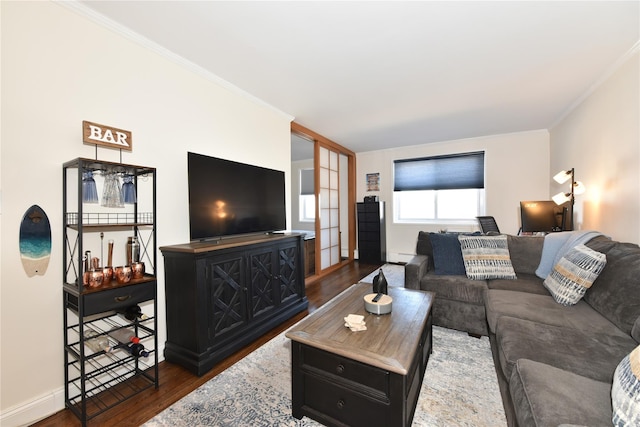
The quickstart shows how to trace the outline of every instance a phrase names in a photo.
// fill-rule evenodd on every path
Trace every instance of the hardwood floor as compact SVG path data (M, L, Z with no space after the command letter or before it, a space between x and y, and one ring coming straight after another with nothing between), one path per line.
M162 361L159 366L159 388L145 391L89 421L88 426L139 426L195 389L220 373L238 361L312 312L351 285L375 270L380 265L360 264L356 261L322 278L318 279L306 287L306 292L309 303L308 311L301 313L280 325L236 353L230 356L218 364L209 372L201 377L197 377L178 365ZM69 410L65 409L33 425L39 427L80 426L80 422Z

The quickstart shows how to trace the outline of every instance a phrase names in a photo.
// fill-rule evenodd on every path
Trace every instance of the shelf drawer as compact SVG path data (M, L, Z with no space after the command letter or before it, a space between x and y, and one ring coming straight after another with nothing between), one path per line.
M381 236L379 231L378 230L374 231L363 231L365 230L361 231L359 235L358 240L364 242L370 242L371 244L375 244L379 248Z
M123 309L132 305L155 299L157 281L150 281L106 290L98 292L94 292L80 295L83 301L84 316L115 310ZM67 293L67 304L76 311L78 310L78 296Z
M313 412L322 414L322 418L338 425L361 426L374 426L389 425L388 418L390 413L389 403L376 400L350 389L342 387L330 381L311 375L306 375L304 382L304 406Z
M381 220L379 212L359 212L358 215L359 224L365 223L369 223L380 224Z
M367 365L321 350L312 347L304 346L302 352L302 365L303 369L315 369L321 371L320 375L327 374L333 377L351 381L374 390L388 397L390 392L389 387L389 374L387 371Z
M378 234L379 236L380 230L380 222L379 220L376 222L361 222L358 224L358 228L361 233L364 232L374 232Z

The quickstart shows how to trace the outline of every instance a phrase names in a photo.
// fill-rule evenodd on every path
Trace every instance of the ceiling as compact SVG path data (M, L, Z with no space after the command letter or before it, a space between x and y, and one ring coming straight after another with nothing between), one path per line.
M345 2L315 1L230 1L80 1L80 6L107 18L113 28L121 28L148 44L156 44L283 112L295 117L296 122L356 152L552 127L628 54L637 47L640 36L640 1L547 1L442 1L367 1Z

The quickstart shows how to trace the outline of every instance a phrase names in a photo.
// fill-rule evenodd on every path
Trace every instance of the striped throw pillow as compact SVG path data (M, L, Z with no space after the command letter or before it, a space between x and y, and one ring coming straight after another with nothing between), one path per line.
M575 305L584 295L589 287L590 288L606 264L606 256L583 245L577 245L563 256L554 267L551 272L544 281L544 285L549 291L556 302L565 306Z
M467 278L475 280L502 279L517 279L516 275L511 262L506 235L492 236L467 236L459 235L459 239L465 267Z
M612 387L612 402L613 412L612 419L613 425L617 427L628 426L636 426L640 425L640 346L638 346L628 355L623 359L615 370Z

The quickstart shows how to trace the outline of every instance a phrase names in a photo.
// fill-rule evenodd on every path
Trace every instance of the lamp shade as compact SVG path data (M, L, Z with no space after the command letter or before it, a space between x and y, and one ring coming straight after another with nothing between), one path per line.
M555 181L561 184L565 183L567 181L571 178L572 172L571 170L567 171L563 170L555 175L553 178Z
M583 194L586 190L586 188L584 184L580 181L576 181L574 184L573 191L575 195Z
M552 199L557 205L560 205L567 202L571 200L570 195L570 193L566 193L562 192L553 196Z

